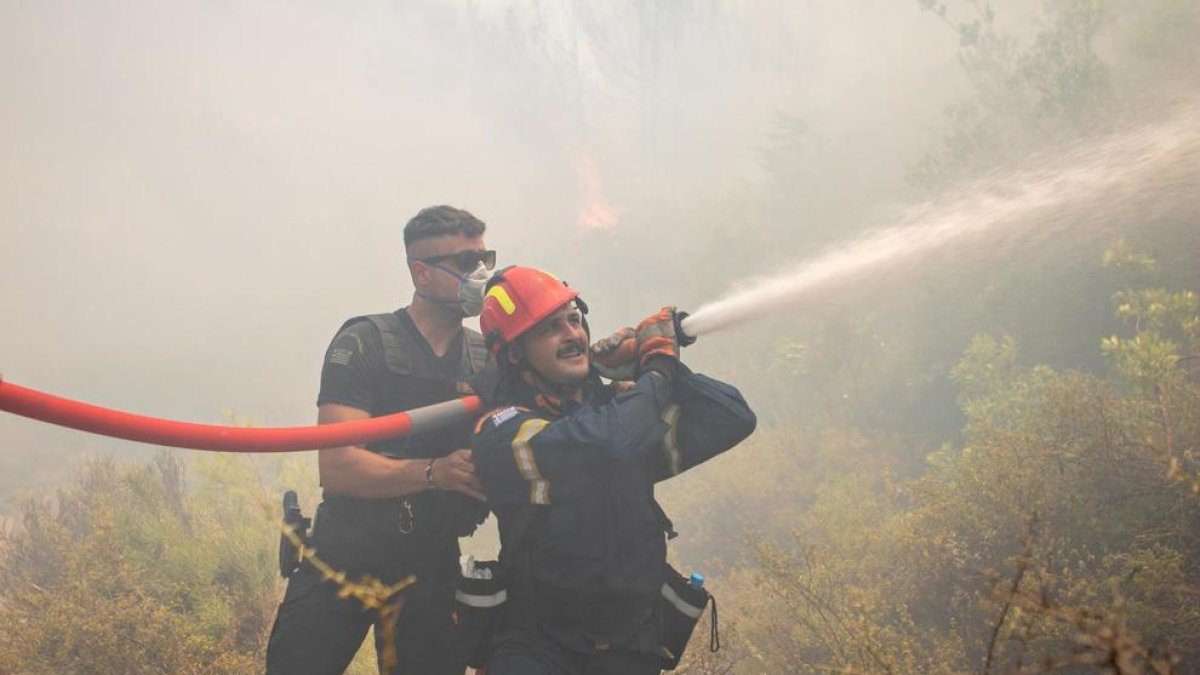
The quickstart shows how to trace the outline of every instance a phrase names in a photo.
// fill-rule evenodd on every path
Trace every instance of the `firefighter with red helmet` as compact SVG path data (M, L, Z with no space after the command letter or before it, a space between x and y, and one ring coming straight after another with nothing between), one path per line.
M545 271L514 266L495 275L487 287L480 329L501 370L493 410L480 419L472 443L476 466L490 505L498 519L502 545L501 560L509 571L508 606L503 625L493 640L488 663L488 675L575 673L635 675L660 672L664 656L661 598L666 572L666 540L672 526L654 498L655 485L736 445L753 431L756 417L735 388L691 371L679 361L681 314L668 307L590 349L585 306L576 291ZM606 374L630 379L619 386L602 384L599 365Z

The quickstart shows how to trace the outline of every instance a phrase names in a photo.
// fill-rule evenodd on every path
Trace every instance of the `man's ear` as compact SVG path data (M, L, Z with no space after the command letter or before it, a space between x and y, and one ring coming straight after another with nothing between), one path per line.
M524 352L522 342L515 342L508 345L505 351L505 357L510 365L519 365L524 359Z
M428 284L429 267L424 264L417 262L409 262L408 265L411 278L416 289L423 292Z

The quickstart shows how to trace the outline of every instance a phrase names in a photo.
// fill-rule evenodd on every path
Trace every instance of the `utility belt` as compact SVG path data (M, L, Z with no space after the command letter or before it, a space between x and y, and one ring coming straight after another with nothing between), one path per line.
M334 496L326 497L319 511L317 532L320 532L320 521L327 519L340 525L344 523L368 530L376 536L388 536L394 534L415 538L454 539L472 534L487 515L486 505L458 492L432 490L397 498L375 499Z
M317 510L311 532L306 534L309 519L303 517L291 491L284 498L284 524L292 527L304 544L317 550L317 555L334 567L350 573L370 571L377 577L382 571L401 567L451 566L457 555L458 537L470 534L486 515L486 506L459 493L431 491L400 498L368 499L335 496L327 497ZM299 552L288 536L281 536L279 565L281 573L286 579L300 567Z

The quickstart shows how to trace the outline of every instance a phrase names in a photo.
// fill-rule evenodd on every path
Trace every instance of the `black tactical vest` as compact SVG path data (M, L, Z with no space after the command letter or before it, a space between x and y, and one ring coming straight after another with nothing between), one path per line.
M360 321L371 321L380 333L385 365L390 374L388 389L370 412L374 417L413 409L453 399L458 396L457 383L482 370L489 354L479 332L464 327L459 360L455 379L447 379L444 373L436 372L421 354L396 312L355 317L344 323L339 332ZM446 455L450 449L469 447L471 424L464 423L447 429L367 444L368 449L394 458L430 458Z
M460 358L453 379L434 369L412 341L421 338L410 333L396 312L355 317L344 323L337 333L360 321L371 321L380 333L385 364L390 376L381 400L375 401L371 416L380 416L443 402L459 396L457 384L483 369L489 354L479 332L464 327ZM326 499L361 523L363 518L384 517L389 524L389 532L398 521L396 515L402 511L405 524L401 531L417 536L456 537L469 535L487 515L487 505L457 492L434 490L395 499L374 499L342 498ZM399 459L419 459L445 456L455 449L470 447L473 419L443 429L366 444L368 450Z

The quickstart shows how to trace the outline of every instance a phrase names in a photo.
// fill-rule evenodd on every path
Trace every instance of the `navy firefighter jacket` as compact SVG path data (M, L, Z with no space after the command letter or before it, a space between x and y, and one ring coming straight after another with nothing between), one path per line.
M757 420L736 388L680 367L672 379L651 371L641 376L633 387L620 393L595 381L585 387L583 403L566 402L558 413L536 406L533 389L521 383L513 399L482 417L473 439L474 460L490 504L498 517L504 561L515 558L520 570L510 585L510 598L529 608L534 620L567 631L575 621L589 622L607 614L598 608L617 606L630 608L608 613L628 617L656 602L664 580L667 520L654 499L654 484L688 470L736 445L753 431ZM616 625L589 627L588 634L630 635L638 626L620 626L622 616L615 616ZM536 511L534 518L518 519L517 513ZM513 528L520 519L530 524Z

